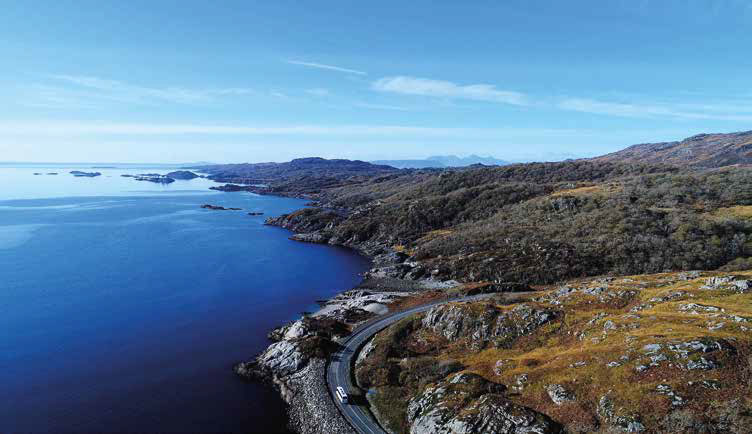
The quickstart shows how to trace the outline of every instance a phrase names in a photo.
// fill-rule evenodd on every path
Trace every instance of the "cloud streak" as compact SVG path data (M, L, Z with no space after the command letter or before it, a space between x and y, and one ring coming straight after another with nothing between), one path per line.
M363 102L357 102L353 105L356 107L368 109L380 110L401 111L410 111L413 109L406 107L393 105L383 104L375 104Z
M110 102L150 105L165 103L188 104L205 104L215 101L220 98L245 96L259 93L252 89L233 87L229 88L197 89L170 86L161 88L135 85L116 80L106 79L98 77L73 75L51 75L52 84L35 85L28 88L33 92L26 104L32 106L56 108L72 107L85 108L91 108Z
M557 103L558 109L594 114L624 117L645 118L669 118L681 120L711 120L752 122L752 107L745 108L736 106L715 105L711 106L676 104L669 105L650 103L628 103L601 101L586 98L567 98Z
M289 64L303 66L320 69L347 73L351 74L362 75L367 75L367 72L347 68L336 66L312 62L308 62L295 60L286 60L285 62Z
M561 129L495 128L429 127L402 125L295 125L267 126L216 124L212 125L184 123L178 124L136 123L72 121L0 121L0 134L12 136L81 136L114 135L154 136L167 135L235 135L258 136L315 136L408 137L503 137L510 134L533 134L544 136L561 136L588 135L587 131L572 129Z
M519 92L497 89L494 85L484 84L459 85L453 82L448 81L406 76L395 76L380 79L372 83L372 89L383 92L444 98L463 99L501 103L519 106L531 105L527 96Z
M372 89L381 92L406 95L417 95L427 97L492 102L515 106L532 106L543 108L600 115L622 117L685 120L706 120L751 122L752 118L752 106L739 105L738 103L700 104L689 104L645 102L623 102L574 97L542 97L538 98L515 91L501 90L491 84L476 84L462 85L449 81L406 76L394 76L376 80L371 85Z
M325 97L330 95L330 93L328 89L322 88L310 88L312 89L307 89L305 92L310 95L312 95L318 97Z

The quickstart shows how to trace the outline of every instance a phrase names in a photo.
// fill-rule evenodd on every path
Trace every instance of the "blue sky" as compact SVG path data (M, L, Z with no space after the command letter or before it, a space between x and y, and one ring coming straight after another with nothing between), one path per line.
M337 1L317 2L62 1L4 2L0 20L0 161L234 162L284 161L301 155L368 159L417 158L438 154L481 154L509 160L551 160L608 153L634 143L674 140L702 132L728 132L752 129L752 3L739 0L588 1L360 2Z

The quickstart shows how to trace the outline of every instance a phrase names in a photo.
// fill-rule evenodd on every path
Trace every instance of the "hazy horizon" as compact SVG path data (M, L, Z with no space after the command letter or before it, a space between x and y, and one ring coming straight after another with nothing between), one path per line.
M133 161L6 161L0 160L0 165L11 165L15 164L24 165L38 164L67 165L104 165L108 164L125 165L149 165L171 167L176 166L199 165L212 165L242 163L279 163L291 161L292 159L307 158L326 158L316 155L302 155L288 159L269 160L227 161L165 162ZM466 158L470 157L491 158L516 163L529 162L533 160L507 160L495 156L474 154L458 154L438 155L434 154L416 157L396 158L383 158L367 159L350 158L350 160L357 160L369 162L388 161L407 161L412 160L419 161L428 160L434 157L451 157ZM339 157L331 157L330 159L335 159ZM562 159L573 158L574 157L566 157Z

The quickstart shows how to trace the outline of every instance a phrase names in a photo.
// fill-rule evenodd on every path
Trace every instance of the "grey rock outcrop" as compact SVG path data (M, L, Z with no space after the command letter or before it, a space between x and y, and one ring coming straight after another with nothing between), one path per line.
M489 343L496 347L502 347L512 343L516 338L530 333L556 318L556 312L548 309L540 309L527 304L521 304L510 310L504 311L491 304L480 304L480 306L472 306L465 304L447 304L434 307L429 310L422 321L423 327L428 328L451 341L466 339L470 349L479 350L486 347Z
M307 363L309 358L301 351L298 342L283 340L272 344L253 362L243 363L236 366L235 372L243 376L248 377L252 376L254 369L270 372L277 376L282 377L298 371Z
M715 277L711 277L707 279L705 284L702 289L714 290L723 289L730 289L742 293L748 292L752 285L752 281L744 279L738 279L734 276L717 276Z
M384 314L389 310L388 305L397 301L401 298L406 296L409 293L391 292L381 292L361 290L350 290L342 293L334 297L326 302L319 311L314 314L316 316L325 316L342 320L347 320L347 313L362 312L367 315L376 314Z
M423 393L410 400L407 414L411 434L434 434L507 433L512 434L535 433L541 434L562 432L562 428L548 417L529 408L510 402L503 396L504 386L489 382L476 374L456 374L448 381L444 381L426 388Z
M624 410L620 408L616 409L608 393L600 398L597 412L601 421L605 426L610 427L609 431L616 432L623 432L632 433L645 431L645 426L642 424L637 416L630 414L624 414Z
M329 237L321 232L312 232L310 233L300 233L292 235L289 239L302 242L304 242L323 244L328 243Z

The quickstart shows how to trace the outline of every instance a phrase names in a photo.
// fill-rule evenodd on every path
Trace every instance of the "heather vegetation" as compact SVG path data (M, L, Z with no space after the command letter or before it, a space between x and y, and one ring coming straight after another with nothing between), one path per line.
M439 276L464 281L515 281L542 284L575 277L606 274L633 274L692 269L743 268L752 253L752 224L745 207L752 204L752 172L741 167L709 172L700 172L665 166L586 162L570 162L474 168L448 171L416 171L377 176L353 185L323 190L317 197L323 208L307 213L304 227L319 229L326 241L347 245L380 245L387 249L398 246ZM337 216L332 216L332 209L348 211ZM327 224L314 224L321 217Z
M752 329L752 307L749 296L752 273L727 274L691 272L577 280L527 295L523 301L508 305L503 298L477 303L457 303L435 307L426 313L404 320L377 334L355 369L359 383L375 391L371 400L385 424L395 432L417 431L431 421L441 424L458 414L472 413L483 399L494 396L551 418L571 432L746 432L752 420L749 401L752 355L749 334ZM457 406L455 396L438 393L454 385L455 371L485 378L487 385ZM482 418L493 414L477 412L475 417Z
M382 425L392 432L503 432L508 425L534 432L747 432L752 413L749 401L752 355L752 308L748 300L752 284L752 198L752 171L742 167L702 170L661 165L594 161L571 161L457 169L396 171L341 178L334 184L285 179L270 183L263 192L299 195L304 189L313 201L310 207L267 221L294 230L296 240L350 246L375 257L375 266L365 277L393 289L393 282L420 283L457 280L460 285L435 289L444 296L535 289L539 291L495 295L480 302L440 304L423 313L402 320L377 334L362 350L354 372Z

